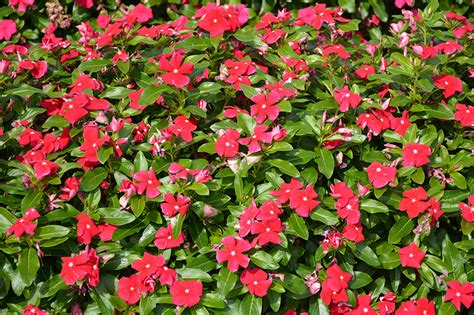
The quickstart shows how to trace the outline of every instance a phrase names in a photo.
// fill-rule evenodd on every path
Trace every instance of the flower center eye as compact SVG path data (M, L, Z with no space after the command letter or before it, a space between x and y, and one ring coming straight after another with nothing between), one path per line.
M254 285L258 285L258 281L254 281L253 283Z
M184 291L187 295L190 291L189 289L185 289Z
M178 73L179 70L178 69L174 69L173 72L173 73L177 74L175 73Z
M218 21L219 20L215 19L214 18L213 23L217 23Z
M411 252L409 255L410 258L413 258L414 256Z
M376 172L381 172L381 168L376 168Z
M418 152L417 148L416 150L415 148L413 151L414 154L417 154Z
M71 261L68 265L69 267L73 267L74 265Z
M230 255L233 256L237 255L236 254L235 251L231 251Z

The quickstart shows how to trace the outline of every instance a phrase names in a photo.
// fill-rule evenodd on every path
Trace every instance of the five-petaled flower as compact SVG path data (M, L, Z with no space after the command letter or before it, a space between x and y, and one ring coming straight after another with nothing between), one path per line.
M405 167L410 166L419 167L429 163L430 159L428 158L433 154L429 146L424 144L413 143L409 143L404 146L402 153L402 161L403 159L402 165Z
M372 162L366 170L369 180L375 188L379 189L394 181L396 177L396 167L388 167L379 162Z
M445 74L444 74L434 78L434 85L439 88L443 90L443 94L445 98L448 98L453 95L457 92L462 92L462 81L458 78L454 76Z
M342 87L344 88L339 89L335 89L334 93L334 97L336 101L339 105L341 113L342 112L346 112L348 111L350 107L355 108L359 105L362 99L358 94L354 93L351 92L347 86Z
M181 88L189 84L190 79L187 75L192 74L194 66L192 63L186 63L182 64L183 60L183 55L175 51L171 55L168 60L166 56L162 56L159 61L159 66L160 70L167 72L161 76L163 81L170 85L175 86L173 87Z
M474 285L470 282L466 282L462 285L459 280L454 280L447 283L449 288L447 289L446 294L443 301L451 301L454 305L458 311L461 311L461 304L465 306L468 309L470 309L472 304L474 301Z
M240 280L247 288L250 294L262 297L266 296L269 288L272 284L272 280L268 278L268 274L264 271L258 268L253 269L247 269L243 271L241 275Z
M242 253L249 251L252 247L248 241L244 239L238 239L231 236L227 236L222 239L221 243L225 248L217 251L216 256L217 261L220 263L227 261L227 265L228 269L232 272L236 272L239 268L239 266L246 268L251 260L245 255Z
M468 200L469 204L463 203L462 202L458 204L459 209L460 207L461 213L461 217L468 222L474 222L474 195L472 195L468 197Z
M421 268L421 262L425 256L425 252L421 251L416 244L412 242L407 246L399 249L398 253L399 253L401 265L404 267L412 267L417 269Z
M172 297L172 303L178 306L191 307L199 303L201 297L203 293L203 286L201 282L192 280L188 280L186 281L177 281L172 285L170 289L170 293Z

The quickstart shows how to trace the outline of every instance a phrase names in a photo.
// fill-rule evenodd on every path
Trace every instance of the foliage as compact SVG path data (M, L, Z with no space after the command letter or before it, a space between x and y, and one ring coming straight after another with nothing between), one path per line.
M474 298L473 249L474 212L473 141L474 112L472 87L474 27L466 16L470 2L409 1L342 1L311 5L302 2L250 1L247 6L241 4L217 5L192 1L149 1L144 5L115 2L11 0L0 9L0 112L0 308L2 313L89 313L226 314L294 313L327 314L451 314L468 311Z

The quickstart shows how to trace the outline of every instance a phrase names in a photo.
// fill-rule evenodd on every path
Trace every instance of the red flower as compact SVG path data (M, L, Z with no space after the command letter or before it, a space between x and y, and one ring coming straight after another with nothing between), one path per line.
M163 81L172 86L179 88L186 86L190 81L189 77L185 75L192 73L194 66L192 63L186 63L182 64L183 59L183 55L173 51L173 53L168 61L163 55L160 59L159 64L160 70L167 72L162 77Z
M406 131L411 125L410 119L408 113L409 112L405 110L402 114L402 117L396 118L398 117L391 117L390 122L390 128L403 137L404 136Z
M216 37L231 29L231 25L225 17L225 13L223 9L214 5L212 8L207 10L205 15L203 19L198 22L198 26L203 29L210 33L210 37Z
M177 137L181 136L184 141L188 142L192 141L192 131L196 130L197 128L196 122L193 118L188 118L184 115L180 115L174 120L174 124L169 127L170 131Z
M144 106L139 105L139 100L144 90L144 88L143 88L136 91L133 91L128 94L128 96L130 100L129 107L136 110L143 110L147 107L146 105Z
M439 88L444 90L443 93L445 98L447 98L453 95L457 92L462 92L462 81L458 78L450 75L444 74L434 78L434 85Z
M235 156L239 151L239 142L237 141L240 137L240 133L230 127L216 142L214 147L218 155L222 157L231 158Z
M346 225L343 230L343 236L348 240L352 241L356 243L363 242L364 240L363 230L362 226L359 224L357 225Z
M271 132L265 132L268 130L268 126L264 125L258 125L254 127L254 133L251 137L243 138L239 140L240 144L245 145L249 145L248 155L249 154L250 154L261 151L261 147L260 142L270 144L268 143L272 143L273 137L273 136Z
M59 197L64 200L68 201L72 199L77 193L79 190L80 181L74 176L67 178L64 184L64 187L61 188L62 193Z
M11 225L7 231L7 234L12 234L12 232L16 238L20 237L24 234L33 235L37 225L38 224L31 222L41 216L35 208L31 208L26 211L24 216L22 218L18 219Z
M138 194L142 195L146 192L146 198L152 199L160 195L160 191L157 188L161 186L161 182L157 180L154 170L150 167L149 171L140 171L133 175L133 178L136 183L135 184Z
M168 266L163 266L163 268L159 277L159 280L161 285L165 285L166 284L171 286L175 282L177 281L177 275L176 271L172 269L167 267Z
M418 45L414 45L412 48L415 53L419 55L421 59L427 59L435 57L438 53L438 49L437 47L429 46Z
M160 205L161 209L163 213L164 214L169 217L173 217L175 214L179 212L183 217L184 215L188 209L191 202L191 200L187 197L180 194L178 194L176 200L174 197L171 193L165 193L164 198L165 202Z
M92 240L93 237L99 234L99 231L93 220L89 218L87 214L85 213L81 213L76 216L76 217L78 221L77 228L78 242L85 244L90 244Z
M395 315L412 315L417 313L417 308L414 300L410 300L412 301L407 301L402 303L395 313Z
M251 106L251 116L256 117L256 122L259 124L263 123L267 117L272 121L276 120L280 112L280 106L272 106L279 102L281 98L277 93L271 92L269 95L263 94L253 96L251 100L256 104Z
M252 248L251 244L246 240L242 239L238 239L231 236L223 237L221 244L226 248L223 250L218 250L216 254L217 261L220 263L227 261L227 265L228 269L232 272L236 272L239 268L239 266L246 268L251 260L247 256L241 253L248 251Z
M132 268L137 271L143 276L151 276L155 279L159 277L165 264L165 258L161 255L155 256L145 252L141 260L137 260L132 263Z
M396 167L388 167L378 162L374 162L368 166L366 170L367 174L368 174L369 180L376 189L381 188L385 186L389 183L394 181L396 177Z
M118 228L117 226L106 223L102 224L97 225L100 240L103 241L108 241L112 240L112 237L114 233Z
M17 7L18 12L25 12L28 6L32 6L34 4L35 0L9 0L9 5L13 7Z
M381 315L385 315L393 313L395 310L396 305L395 303L397 298L396 297L392 292L389 292L379 299L382 300L378 303L378 307L380 314Z
M170 289L170 293L172 296L172 303L178 306L191 307L199 303L201 297L203 293L203 286L201 282L196 281L192 280L186 281L177 281L172 285Z
M4 40L8 41L11 39L12 35L16 33L17 31L16 25L15 21L9 19L5 19L5 20L0 21L0 40Z
M278 198L276 202L277 204L281 204L285 203L290 200L291 195L296 191L300 190L304 186L301 182L294 178L292 178L290 182L291 183L282 183L279 190L275 190L271 192L271 195Z
M461 51L463 50L463 46L453 40L448 40L447 42L443 43L437 45L437 48L445 54L449 54L448 55L455 53L457 51Z
M64 280L67 285L73 285L78 281L82 280L88 276L92 270L92 266L89 262L89 256L87 252L71 257L62 257L61 259L63 263L62 268L60 275Z
M352 275L351 274L346 272L340 268L337 264L332 264L326 271L328 277L325 282L327 282L327 285L331 290L336 291L344 290L348 288L348 285L352 277Z
M407 246L399 249L398 253L399 253L401 264L404 267L411 267L419 269L421 266L421 262L425 256L425 252L421 251L416 244L412 242Z
M421 213L428 209L429 203L425 200L428 199L428 195L424 188L420 186L420 187L407 190L403 192L403 197L400 203L400 211L407 211L408 217L411 218L416 218Z
M418 300L417 301L416 303L417 307L417 315L436 315L434 302L426 298L422 298Z
M94 1L92 0L76 0L77 5L89 9L94 5Z
M471 282L467 282L461 285L460 280L454 280L456 281L451 281L447 283L449 287L446 292L444 299L444 301L450 301L456 308L460 312L462 303L468 310L474 301L474 286Z
M463 104L457 104L456 106L455 119L460 122L461 126L466 127L470 127L474 126L474 106L467 106Z
M127 21L130 23L136 22L140 23L144 23L153 18L153 12L151 8L147 8L146 6L141 3L139 3L139 4L135 6L133 10L129 13L127 17Z
M56 174L59 170L59 166L55 163L48 160L44 160L36 162L33 166L34 172L34 173L37 179L41 180L46 177L49 176Z
M252 200L252 204L248 207L244 208L244 210L240 216L239 219L239 233L238 233L240 237L244 237L250 233L252 227L255 221L254 221L256 217L259 213L259 209L256 207L255 202L256 201Z
M259 234L252 242L252 247L254 244L265 245L271 243L279 245L281 242L280 236L277 233L282 232L283 228L280 219L275 219L271 220L265 220L261 222L256 222L252 224L251 230L252 234Z
M140 299L140 293L142 290L143 285L142 284L141 277L136 274L129 277L122 277L118 282L118 288L117 295L123 300L129 304L133 304L137 303Z
M376 72L374 67L369 65L362 65L362 67L356 70L355 71L355 75L360 78L364 79L368 79L368 77Z
M26 128L20 135L18 141L19 145L25 146L30 145L31 147L35 147L41 143L42 141L42 136L41 132L39 132L31 128Z
M311 212L321 203L314 199L318 197L318 195L312 186L308 185L304 190L297 190L292 193L290 197L290 207L296 210L297 215L304 217L308 217Z
M257 215L257 219L260 220L270 220L277 219L283 212L274 201L270 200L269 200L262 205L259 210L259 214Z
M241 283L247 286L249 293L256 296L263 297L267 295L268 290L272 283L272 279L268 279L268 274L259 268L249 269L244 270L240 278Z
M165 228L160 228L157 232L154 241L155 246L159 249L166 249L178 247L184 242L184 238L182 233L180 233L177 239L173 238L172 227L173 226L169 225Z
M357 224L360 222L359 199L354 197L354 198L349 199L346 204L342 204L339 200L335 204L336 210L337 208L337 213L342 219L346 219L348 224Z
M465 203L459 203L458 206L461 210L461 217L468 222L474 222L474 195L472 195L468 197L469 205Z
M357 304L356 306L350 314L353 315L366 315L364 314L371 315L377 315L377 312L370 306L371 302L371 298L370 295L363 295L361 296L357 296Z
M48 313L46 311L42 310L39 308L31 304L28 305L28 306L23 309L22 315L47 315Z
M358 94L352 93L347 86L345 86L341 89L335 89L334 93L334 97L336 101L339 105L341 113L342 112L347 112L349 109L349 107L356 108L360 103L362 99L361 98Z
M403 161L402 164L404 167L409 166L419 167L429 163L429 157L432 153L430 148L428 145L422 144L412 143L408 143L403 149L402 157Z
M395 0L395 6L400 9L401 8L406 5L408 6L412 6L414 2L414 0Z

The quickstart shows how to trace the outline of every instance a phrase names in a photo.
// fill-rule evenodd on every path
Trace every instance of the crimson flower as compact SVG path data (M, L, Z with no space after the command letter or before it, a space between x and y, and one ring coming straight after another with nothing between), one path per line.
M468 197L469 205L465 203L459 203L458 206L460 208L461 212L461 217L468 222L474 222L474 195L472 195Z
M336 291L344 290L348 288L348 285L352 277L352 275L351 274L346 272L336 264L332 264L326 271L328 277L325 282L327 282L327 285L331 290Z
M256 122L259 124L263 123L267 117L272 121L276 120L280 112L280 107L275 105L274 107L273 105L279 102L281 98L277 93L273 92L267 94L262 94L253 96L251 100L256 104L251 106L251 116L256 117Z
M117 295L123 300L127 303L131 305L137 303L140 299L140 293L143 287L140 275L135 274L128 277L124 277L120 278L118 282L118 286Z
M403 148L402 157L403 161L402 164L404 167L409 166L419 167L429 163L429 157L432 153L430 148L428 145L422 144L413 143L409 143Z
M11 39L12 35L16 33L17 29L15 21L9 19L5 19L5 20L0 21L0 40L4 40L8 41Z
M393 292L389 292L384 295L384 296L380 298L380 302L378 304L378 309L380 313L380 315L384 315L391 314L395 311L396 304L395 303L397 298Z
M347 112L349 109L349 107L356 108L360 103L362 99L361 98L358 94L352 93L347 86L345 86L341 89L335 89L334 93L334 97L337 103L339 104L341 113L342 112Z
M137 271L143 276L151 276L155 279L159 277L165 264L165 258L161 255L155 256L145 252L141 260L137 260L132 263L132 268Z
M421 213L425 211L429 206L429 202L425 201L428 199L428 195L424 188L420 186L420 187L407 190L403 192L403 197L400 203L400 210L407 212L409 218L416 218Z
M34 173L37 179L41 180L46 177L49 176L56 174L59 170L59 166L55 163L48 160L44 160L36 162L33 166L34 172Z
M252 227L255 221L254 221L259 213L259 209L256 207L255 202L253 199L252 202L250 206L245 208L239 218L239 231L238 235L241 237L244 237L250 233Z
M270 132L265 132L268 130L268 126L264 125L258 125L254 127L254 133L252 136L245 138L239 139L239 143L243 145L249 145L249 146L248 154L250 154L261 151L261 147L260 142L270 144L268 143L272 143L273 137L272 133Z
M185 281L177 281L172 285L170 289L170 293L172 297L172 303L178 306L191 307L200 302L200 298L203 293L203 287L202 283L197 281L191 280Z
M447 42L443 43L437 45L437 48L445 54L449 55L454 53L457 51L462 51L464 47L454 40L448 40Z
M438 49L437 47L429 46L418 45L414 45L412 48L415 53L419 55L421 59L427 59L435 57L438 53Z
M64 200L68 201L72 199L77 193L79 190L80 180L79 180L74 176L67 178L64 184L64 187L61 188L62 193L59 197Z
M417 314L417 308L415 302L415 300L411 300L402 303L395 313L395 315L410 315Z
M381 188L385 186L389 183L394 181L396 177L396 167L388 167L378 162L372 162L366 170L370 181L375 188Z
M98 234L101 241L108 241L112 240L112 237L116 229L117 230L118 228L119 227L108 223L103 223L105 224L100 224L97 226L98 232L100 234Z
M216 37L231 29L231 26L229 22L225 17L225 12L219 7L215 6L210 9L208 9L206 13L202 19L198 22L198 26L203 29L210 33L210 37Z
M29 304L23 309L22 314L23 315L47 315L48 313L46 311L42 310L39 308L31 304Z
M24 216L21 218L16 220L7 230L7 234L12 234L12 232L16 238L20 237L24 234L33 235L37 225L38 224L31 222L41 216L35 208L31 208L26 211Z
M357 296L357 302L356 306L351 313L351 315L363 315L367 314L368 315L377 315L377 313L371 306L371 296L369 295L364 295L360 296Z
M420 298L422 299L418 299L416 303L417 309L417 315L436 315L435 306L433 301L431 301L427 298Z
M27 60L23 61L20 61L18 64L19 71L20 73L22 69L29 70L31 71L31 75L36 79L43 77L46 73L48 69L48 64L44 61L36 61Z
M214 147L218 155L222 157L231 158L235 156L239 151L239 142L237 141L240 137L240 133L230 127L216 142Z
M165 202L160 205L161 209L163 213L164 214L169 217L173 217L175 215L179 212L183 217L184 215L188 209L191 202L191 200L187 197L180 194L177 195L176 200L173 195L174 194L169 193L165 193L164 198Z
M462 303L468 310L474 301L474 286L471 282L467 282L461 285L459 279L454 281L450 281L447 283L449 288L447 289L446 294L443 301L450 301L456 308L460 312Z
M412 267L418 269L421 267L421 262L425 256L425 252L421 251L416 244L412 242L407 246L399 249L398 253L399 253L401 264L404 267Z
M78 255L70 257L60 257L63 263L62 268L60 275L64 280L67 285L73 285L77 281L82 280L92 273L94 266L98 267L98 260L95 255L95 250L90 249L91 253L87 252L84 252Z
M247 256L241 253L248 251L252 248L251 244L245 239L238 239L231 236L223 237L221 244L225 247L225 249L217 251L216 256L218 262L221 263L227 261L227 265L228 269L232 272L236 272L239 268L239 266L246 268L251 260Z
M348 225L344 226L343 231L343 236L348 240L352 241L356 243L363 242L365 238L363 234L363 229L360 223L356 225Z
M188 142L192 141L192 131L196 130L197 129L197 125L195 120L191 118L187 118L186 116L182 115L181 115L176 118L175 119L173 124L169 127L171 132L177 137L181 136L186 142Z
M346 219L348 224L358 224L360 221L359 200L355 197L350 199L349 199L346 204L342 204L339 200L335 203L336 210L337 208L337 213L342 219Z
M20 135L18 141L19 144L23 146L30 145L31 147L35 147L40 144L42 140L42 136L41 132L39 132L31 128L26 128Z
M17 7L18 12L25 12L28 7L33 5L35 1L36 0L9 0L9 5L13 7Z
M297 190L292 193L290 197L290 208L295 209L297 214L302 217L308 217L311 212L321 203L314 199L318 197L318 195L312 186L308 185L304 190Z
M99 232L99 231L93 220L89 218L87 214L85 213L81 213L76 216L76 217L78 221L77 228L78 242L85 244L89 244L92 242L92 238L100 233Z
M248 269L244 270L240 278L241 283L247 286L249 293L256 296L263 297L267 295L268 290L272 283L272 280L268 278L268 274L264 271L258 268L253 269Z
M275 190L271 192L271 195L278 198L276 202L277 204L281 204L285 203L290 200L291 195L296 191L300 190L304 186L301 182L294 178L292 178L290 182L291 183L282 183L279 190Z
M258 220L270 220L278 218L283 212L284 211L280 208L278 206L274 201L270 200L266 202L260 207L257 217Z
M154 243L157 248L162 250L172 248L179 247L184 241L183 233L180 233L177 239L173 238L172 227L170 224L165 228L160 228L157 232L155 236Z
M362 67L356 70L355 71L355 75L360 78L364 79L368 79L368 77L376 72L374 67L369 65L362 65Z
M395 6L400 9L401 8L406 5L408 6L412 6L414 2L414 0L395 0Z
M157 188L161 186L161 182L157 180L154 170L150 166L149 171L140 171L133 175L133 178L135 182L135 186L138 194L142 195L146 192L146 198L152 199L160 195L160 191Z
M272 220L264 220L260 222L253 222L251 229L252 234L258 234L258 236L253 240L252 245L256 243L260 245L265 245L271 243L279 245L281 242L280 236L277 233L282 232L283 228L280 219L274 219Z
M194 66L192 63L186 63L182 64L183 59L183 55L174 51L169 60L164 56L160 57L159 66L160 70L167 72L161 76L163 81L172 86L179 88L186 86L190 81L190 79L187 75L192 73Z
M411 125L410 119L407 110L403 110L402 117L391 117L390 122L390 128L403 137L404 136L406 131Z
M453 95L457 92L462 92L462 81L458 78L454 76L444 74L434 78L434 85L439 88L443 90L443 94L445 98L448 98Z
M467 105L461 104L457 104L456 106L455 119L460 122L461 126L466 127L470 127L474 126L474 106Z

